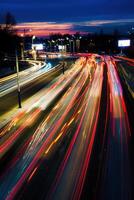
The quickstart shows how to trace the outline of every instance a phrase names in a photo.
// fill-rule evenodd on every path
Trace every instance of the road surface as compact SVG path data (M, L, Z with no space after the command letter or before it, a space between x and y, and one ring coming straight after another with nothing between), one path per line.
M122 75L118 69L117 60L109 56L103 56L102 60L95 62L95 54L88 57L82 57L77 60L73 66L66 71L66 73L55 78L49 83L48 87L45 87L33 96L33 99L26 104L23 110L15 114L12 118L0 131L0 199L82 199L95 199L106 200L119 199L124 200L133 199L133 193L132 189L133 179L133 157L130 151L133 150L133 142L132 121L130 113L130 109L133 101L128 104L127 97L129 93L128 89L122 80Z

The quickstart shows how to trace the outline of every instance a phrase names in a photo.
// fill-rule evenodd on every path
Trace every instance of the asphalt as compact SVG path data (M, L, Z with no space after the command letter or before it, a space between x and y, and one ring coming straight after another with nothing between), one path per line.
M0 160L0 181L9 187L17 178L16 169L19 172L19 167L22 162L21 169L27 172L27 177L23 179L18 172L18 176L24 181L22 185L14 199L64 199L77 199L86 200L90 199L97 200L134 200L134 191L131 189L134 184L134 160L133 156L134 148L134 128L133 124L134 108L134 101L127 87L119 61L114 65L108 56L105 56L105 64L103 67L103 75L99 77L100 74L99 65L95 80L94 75L94 71L90 71L90 75L82 69L73 77L69 85L66 86L44 111L42 108L40 115L34 119L34 123L27 126L23 132L16 141ZM45 74L42 78L27 87L22 88L22 97L23 101L42 89L43 88L49 86L49 82L62 73L63 68L57 69L46 78ZM6 95L0 108L4 107L7 99L7 109L3 108L3 113L10 109L17 105L17 98L14 91L6 99ZM50 130L47 137L41 131L42 126L38 125L47 120L46 128L50 126ZM39 159L35 160L36 164L34 168L30 163L33 157L34 161L34 152L39 151L42 148ZM50 152L46 150L47 143L44 143L45 139L50 143ZM28 117L26 114L25 118L20 120L20 124L26 123ZM32 153L28 147L33 144L28 141L33 142L34 148ZM102 82L102 92L97 94L97 88L101 88L101 80ZM22 157L27 154L27 149L29 149L28 157ZM9 177L5 178L10 171L12 172ZM93 89L90 81L91 76L93 83ZM32 172L26 170L31 166ZM34 109L30 115L34 115ZM17 190L20 187L19 181ZM45 138L41 140L41 135ZM63 128L64 132L60 132ZM87 153L91 151L91 155ZM97 83L98 79L100 84ZM116 69L118 73L116 75ZM60 134L63 134L61 138ZM50 141L48 140L50 136Z

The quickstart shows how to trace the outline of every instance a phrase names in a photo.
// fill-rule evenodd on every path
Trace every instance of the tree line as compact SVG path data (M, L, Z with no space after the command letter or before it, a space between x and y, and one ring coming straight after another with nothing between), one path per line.
M7 56L13 56L15 55L15 51L16 47L18 47L20 43L20 39L17 35L15 30L14 27L16 25L16 21L14 16L9 12L8 12L3 16L1 16L0 21L0 58L1 60Z

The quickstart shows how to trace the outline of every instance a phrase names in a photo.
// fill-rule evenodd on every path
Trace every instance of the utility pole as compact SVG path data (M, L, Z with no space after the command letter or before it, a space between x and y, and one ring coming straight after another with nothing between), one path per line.
M15 54L16 52L16 64L17 78L17 83L18 97L18 104L19 108L23 107L21 105L21 97L20 90L19 77L19 68L18 57L17 48Z

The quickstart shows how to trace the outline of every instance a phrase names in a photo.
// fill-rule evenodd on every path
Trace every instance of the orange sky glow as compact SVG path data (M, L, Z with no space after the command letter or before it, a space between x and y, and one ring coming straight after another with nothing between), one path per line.
M30 23L23 23L16 25L15 29L18 31L18 35L22 35L23 37L24 33L26 35L45 36L47 36L53 33L69 34L73 34L77 31L72 30L73 26L71 23L66 23L60 24L52 22L48 23L48 22L34 22Z

